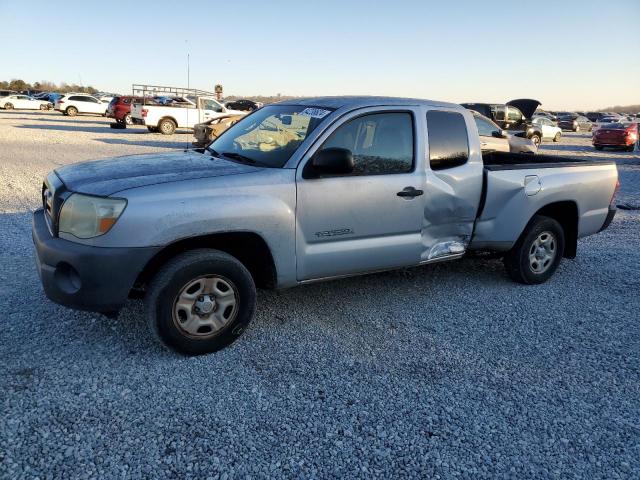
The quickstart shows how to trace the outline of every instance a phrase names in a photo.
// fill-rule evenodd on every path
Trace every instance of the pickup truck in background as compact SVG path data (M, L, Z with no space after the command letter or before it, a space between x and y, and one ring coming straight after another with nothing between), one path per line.
M232 115L245 115L249 112L232 110L227 108L217 101L214 93L194 89L148 85L140 85L134 84L132 88L133 94L137 99L131 108L131 119L133 124L146 126L150 132L159 132L166 135L171 135L179 128L193 129L196 124L204 123L217 118Z
M187 354L207 354L232 343L248 326L256 311L256 288L285 288L310 282L458 259L469 251L487 251L502 255L507 274L515 281L527 285L543 283L553 275L562 259L576 257L578 239L605 230L614 216L618 173L614 162L579 161L553 156L495 152L483 154L473 113L459 105L424 100L378 97L330 97L288 101L265 106L232 125L202 153L191 151L127 156L60 167L48 174L42 188L43 208L34 213L32 234L36 249L38 270L48 298L73 308L114 314L133 296L143 297L149 327L164 344ZM536 289L522 293L537 295Z

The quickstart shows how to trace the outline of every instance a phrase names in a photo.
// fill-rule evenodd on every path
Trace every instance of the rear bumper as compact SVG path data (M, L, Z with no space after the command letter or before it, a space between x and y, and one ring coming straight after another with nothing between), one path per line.
M598 232L602 232L604 230L608 228L616 214L617 210L615 207L610 207L607 216L603 225Z
M142 126L146 125L146 123L144 119L136 118L137 117L132 117L132 123L136 125L142 125Z
M159 251L161 247L135 248L107 248L88 246L53 237L48 230L44 216L43 210L37 210L33 216L32 235L36 253L36 265L45 293L49 299L59 304L75 309L99 312L111 312L119 310L125 303L137 277L149 260Z

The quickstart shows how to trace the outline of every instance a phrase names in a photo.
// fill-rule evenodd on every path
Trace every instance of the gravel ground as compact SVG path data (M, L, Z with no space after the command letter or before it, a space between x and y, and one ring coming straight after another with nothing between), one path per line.
M190 137L165 137L137 128L123 132L110 130L105 119L94 117L67 118L55 113L0 112L0 319L0 478L298 478L388 477L467 478L636 478L640 476L640 340L638 332L640 211L621 211L607 231L580 241L578 259L564 262L552 280L543 285L526 287L509 282L499 261L474 259L326 283L279 292L260 292L257 318L242 339L220 353L189 359L159 348L147 333L138 303L132 302L116 320L58 307L44 297L33 263L29 212L36 207L43 174L58 165L93 158L181 147ZM561 144L544 144L545 151L561 154L616 159L620 165L622 192L619 202L640 205L640 154L592 151L588 135L567 135Z

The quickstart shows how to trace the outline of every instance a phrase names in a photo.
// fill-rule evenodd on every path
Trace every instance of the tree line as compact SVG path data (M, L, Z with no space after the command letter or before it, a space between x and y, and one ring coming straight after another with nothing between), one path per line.
M45 81L35 82L32 84L19 79L12 79L9 81L0 81L0 89L19 91L34 90L65 93L70 92L88 93L90 94L98 92L98 90L91 86L83 86L75 84L69 84L65 82L60 83L59 85L50 81Z

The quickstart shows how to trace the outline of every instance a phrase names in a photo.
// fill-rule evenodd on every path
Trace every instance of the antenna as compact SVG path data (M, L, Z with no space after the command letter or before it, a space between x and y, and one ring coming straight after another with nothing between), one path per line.
M190 54L188 50L188 41L189 40L185 39L185 43L187 47L187 89L190 89ZM186 111L186 117L187 127L188 129L189 121L189 109L187 106ZM189 138L187 138L186 143L185 151L186 153L189 149ZM197 102L197 96L196 99L196 108L198 107Z

